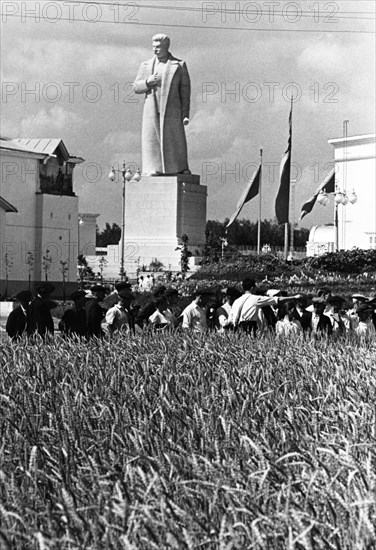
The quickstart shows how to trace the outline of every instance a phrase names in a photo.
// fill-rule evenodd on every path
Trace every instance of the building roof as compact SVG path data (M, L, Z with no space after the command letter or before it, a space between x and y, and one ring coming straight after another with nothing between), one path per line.
M335 229L334 225L316 225L311 228L309 235L309 242L322 243L330 243L335 241Z
M329 139L328 143L332 144L334 147L343 146L344 144L349 145L358 145L372 143L376 143L376 134L363 134L365 135L360 135L344 137Z
M0 208L6 211L7 212L18 212L17 209L2 197L0 195Z
M0 138L0 149L3 149L18 152L33 154L37 155L39 158L43 158L44 155L36 151L32 151L24 147L20 144L17 143L13 140L8 139Z
M56 150L60 149L62 155L65 161L68 161L75 164L78 164L85 161L80 157L70 156L62 140L58 138L45 138L41 139L37 138L18 138L10 140L6 139L2 141L2 147L4 142L4 148L12 148L15 150L25 151L26 152L40 154L48 156L52 156L56 154Z

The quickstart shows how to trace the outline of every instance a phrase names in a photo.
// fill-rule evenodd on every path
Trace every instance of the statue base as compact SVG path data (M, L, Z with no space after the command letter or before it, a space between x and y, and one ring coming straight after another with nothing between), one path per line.
M125 245L124 249L125 269L128 273L135 273L137 268L148 267L155 259L162 263L164 270L180 271L180 251L175 249L181 244L181 238L185 233L189 238L188 245L193 257L200 256L205 242L207 187L200 185L200 176L191 174L179 174L172 176L143 176L140 182L131 181L126 184L125 235Z

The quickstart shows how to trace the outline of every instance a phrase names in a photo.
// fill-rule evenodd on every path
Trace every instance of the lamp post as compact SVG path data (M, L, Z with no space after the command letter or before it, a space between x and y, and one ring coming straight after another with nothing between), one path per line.
M321 205L326 206L329 202L329 195L334 195L334 216L335 238L335 251L338 252L339 248L338 213L338 209L339 205L345 206L349 203L354 205L358 199L356 194L354 190L348 197L346 192L341 190L337 187L335 193L326 193L324 188L318 195L317 200Z
M82 215L79 215L78 224L78 257L80 254L80 226L81 228L84 224L85 223L82 217Z
M122 221L121 244L121 256L120 271L119 273L121 281L123 281L125 277L124 264L124 256L125 234L125 194L126 182L133 180L137 182L141 181L141 172L138 167L134 172L131 168L130 165L125 163L125 160L123 163L122 170L117 170L113 167L112 167L108 177L109 177L110 181L114 181L116 172L120 172L122 175Z

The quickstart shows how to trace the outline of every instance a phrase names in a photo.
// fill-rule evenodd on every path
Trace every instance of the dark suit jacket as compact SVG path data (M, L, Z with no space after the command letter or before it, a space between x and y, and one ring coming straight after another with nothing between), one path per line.
M36 296L31 302L29 307L28 318L28 322L27 329L28 335L32 335L36 332L43 337L48 333L53 334L54 332L54 325L48 302L40 297L41 296Z
M69 336L86 336L86 314L84 309L79 310L75 309L68 309L64 314L59 324L59 328L64 335Z
M136 324L140 326L142 328L144 328L144 326L149 324L149 317L157 310L155 301L151 301L147 303L139 310L135 320Z
M300 322L304 332L311 329L311 325L312 313L308 311L303 311L302 315L301 316L297 309L296 311L296 317Z
M27 325L27 318L24 312L20 306L16 307L9 315L6 324L6 330L8 334L12 339L16 339L22 335L26 331Z
M106 311L100 306L95 298L89 298L85 304L86 322L86 335L89 337L95 336L100 338L104 334L101 328L101 323L105 315Z
M323 314L320 317L320 318L319 322L317 326L317 333L321 334L325 334L329 336L332 335L333 330L331 321L327 315Z

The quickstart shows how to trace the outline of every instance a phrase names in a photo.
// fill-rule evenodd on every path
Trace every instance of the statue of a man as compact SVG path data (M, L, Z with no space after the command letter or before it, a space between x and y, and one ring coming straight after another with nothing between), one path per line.
M142 63L133 86L136 94L145 94L142 129L142 158L143 172L147 175L190 173L188 165L186 136L184 126L189 123L190 98L190 79L185 62L173 57L169 51L170 40L165 34L158 34L153 37L153 49L154 57Z

